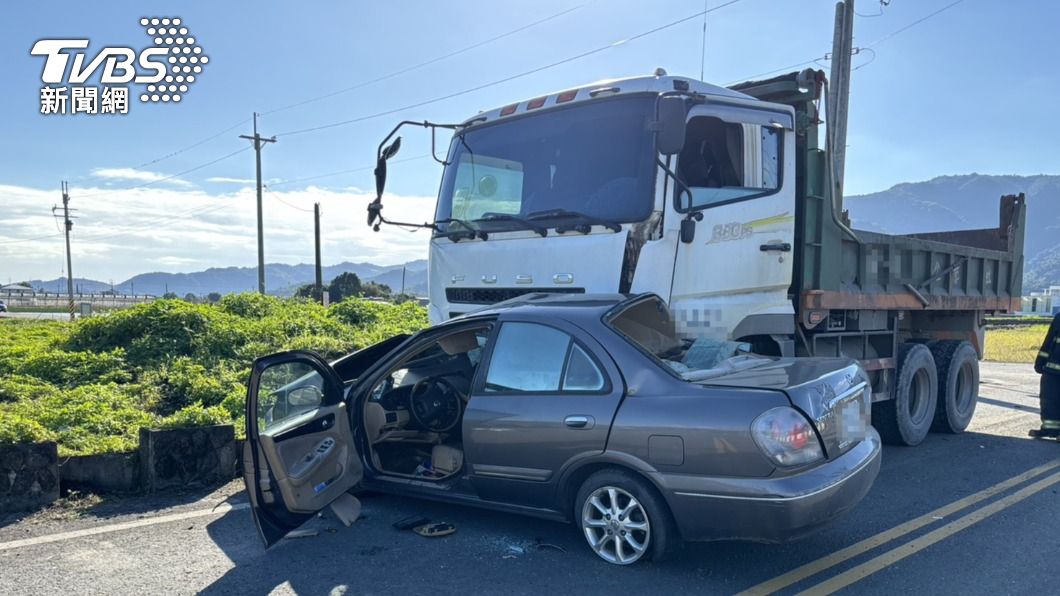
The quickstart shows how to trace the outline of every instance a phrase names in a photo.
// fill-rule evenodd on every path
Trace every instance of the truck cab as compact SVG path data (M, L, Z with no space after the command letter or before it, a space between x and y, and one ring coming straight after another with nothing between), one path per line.
M787 294L792 281L795 226L794 110L789 106L764 102L743 93L686 78L658 75L600 82L504 106L467 120L451 144L435 217L439 225L430 242L429 313L432 323L526 293L545 291L566 293L651 292L666 297L683 336L719 339L793 333L794 308ZM656 146L658 99L671 94L688 99L684 148L666 156ZM684 182L675 185L674 173Z

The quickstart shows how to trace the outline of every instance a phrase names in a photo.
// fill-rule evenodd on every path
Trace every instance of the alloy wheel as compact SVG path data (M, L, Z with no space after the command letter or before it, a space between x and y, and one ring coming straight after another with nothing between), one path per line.
M647 551L651 537L651 529L649 520L642 504L628 491L612 486L597 488L583 503L581 524L583 531L589 544L600 557L611 563L625 565L637 562Z

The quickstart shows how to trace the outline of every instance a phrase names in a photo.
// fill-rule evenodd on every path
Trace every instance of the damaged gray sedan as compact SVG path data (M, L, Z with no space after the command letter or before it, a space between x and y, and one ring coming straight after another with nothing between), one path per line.
M743 353L740 345L679 338L665 303L657 296L530 294L456 319L411 336L396 337L329 363L308 351L287 352L258 359L253 368L247 405L246 482L257 527L269 546L354 487L507 511L577 524L591 549L608 563L624 564L668 555L683 541L730 539L778 542L808 534L856 505L871 487L880 466L880 439L868 422L870 392L864 372L853 361L834 359L775 359Z

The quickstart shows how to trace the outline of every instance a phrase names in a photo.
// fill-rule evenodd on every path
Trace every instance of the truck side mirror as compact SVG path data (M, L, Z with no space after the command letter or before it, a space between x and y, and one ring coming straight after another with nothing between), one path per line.
M680 239L682 243L688 244L692 243L695 237L696 225L695 219L681 219L680 226Z
M656 134L658 151L664 155L673 155L679 153L683 148L685 141L687 111L684 98L680 96L664 96L658 99L657 112L657 127Z
M377 164L374 171L377 194L377 198L368 206L368 225L372 227L376 220L380 218L381 204L381 199L385 186L387 174L387 160L393 157L399 151L401 144L401 137L397 137L394 142L380 151L377 160Z

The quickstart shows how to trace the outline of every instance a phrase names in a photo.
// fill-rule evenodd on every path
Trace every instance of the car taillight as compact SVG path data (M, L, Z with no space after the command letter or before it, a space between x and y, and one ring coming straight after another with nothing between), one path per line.
M801 413L791 407L776 407L762 414L752 423L752 437L763 453L779 466L795 466L810 463L824 458L822 448L810 423Z

